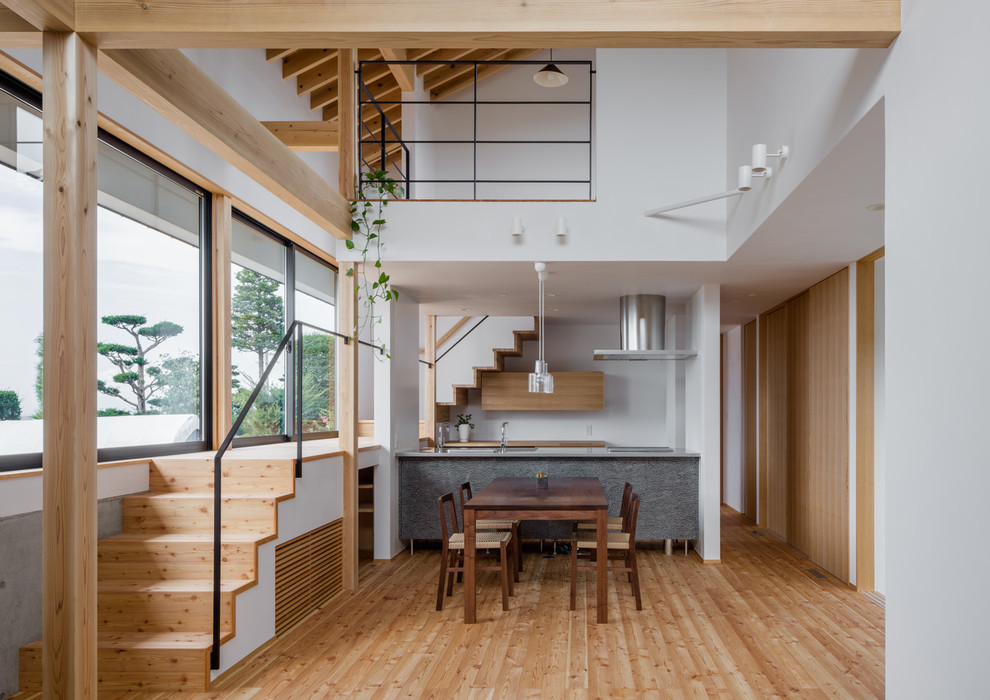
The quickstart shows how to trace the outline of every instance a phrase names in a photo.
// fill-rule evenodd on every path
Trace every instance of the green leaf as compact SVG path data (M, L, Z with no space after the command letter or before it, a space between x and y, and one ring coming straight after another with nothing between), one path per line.
M354 272L354 268L348 268L346 271L346 276L353 276Z
M358 221L354 220L352 220L351 225L351 230L357 233L360 229L360 225Z
M381 264L381 260L376 260L375 265L376 268L381 268L382 262Z
M377 226L382 226L386 223L385 219L378 219L374 221L373 220L372 225Z
M348 250L353 250L355 247L354 241L350 240L345 240L345 245Z

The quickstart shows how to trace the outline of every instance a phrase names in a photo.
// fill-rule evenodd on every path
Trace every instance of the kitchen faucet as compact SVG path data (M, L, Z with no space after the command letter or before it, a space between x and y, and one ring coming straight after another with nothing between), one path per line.
M446 434L449 428L449 423L445 422L436 424L437 430L436 451L439 453L445 451Z
M507 441L506 426L508 425L508 421L506 421L501 424L501 437L500 452L505 453L507 449Z

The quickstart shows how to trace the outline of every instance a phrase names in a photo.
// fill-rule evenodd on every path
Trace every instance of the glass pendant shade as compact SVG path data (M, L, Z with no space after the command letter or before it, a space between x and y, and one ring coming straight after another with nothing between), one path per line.
M529 393L540 393L553 394L553 377L547 370L546 362L538 359L535 364L535 371L529 374Z

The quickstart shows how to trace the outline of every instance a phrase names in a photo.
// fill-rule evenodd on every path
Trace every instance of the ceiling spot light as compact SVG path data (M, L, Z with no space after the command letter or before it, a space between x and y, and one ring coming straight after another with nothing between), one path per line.
M551 88L560 87L566 84L569 80L568 76L561 71L553 62L552 53L552 49L550 49L550 62L538 71L533 77L534 80L539 86Z
M789 154L789 147L784 145L775 153L768 153L766 144L753 144L752 149L751 165L753 174L759 174L767 171L767 158L776 158L780 159L781 163L786 160Z
M512 217L511 228L511 234L515 240L520 240L525 230L521 217Z
M558 239L562 239L566 237L568 229L566 219L565 217L557 217L556 220L555 233Z

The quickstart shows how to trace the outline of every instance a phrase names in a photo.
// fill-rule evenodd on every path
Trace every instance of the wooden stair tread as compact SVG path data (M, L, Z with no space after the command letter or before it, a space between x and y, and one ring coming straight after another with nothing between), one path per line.
M148 492L135 494L123 497L131 499L176 500L214 499L213 491L193 492L180 492ZM220 496L222 501L237 499L252 500L272 500L279 495L271 493L263 493L229 492L223 491ZM291 496L292 494L287 492L283 495Z
M195 649L208 650L212 648L212 633L204 633L172 632L127 633L115 632L105 633L98 630L97 639L97 648L110 649L126 648L131 649ZM42 649L42 640L37 640L22 646L22 648L37 649Z
M154 592L177 593L185 592L194 593L208 592L212 594L213 586L213 581L205 579L157 579L119 580L112 579L98 581L98 588L100 592ZM221 592L234 592L246 586L247 581L226 579L221 581Z
M123 532L100 539L100 544L118 542L176 543L212 543L214 539L213 533L157 533L149 532ZM220 544L251 544L257 542L261 537L248 533L229 532L223 531Z

